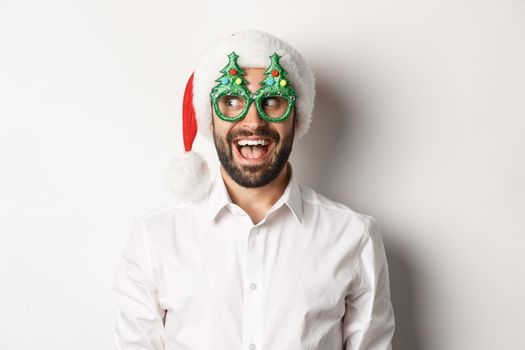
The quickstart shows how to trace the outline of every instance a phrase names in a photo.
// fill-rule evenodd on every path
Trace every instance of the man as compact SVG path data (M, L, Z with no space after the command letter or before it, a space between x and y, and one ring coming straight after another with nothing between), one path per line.
M119 265L114 286L118 309L113 349L118 350L145 349L231 350L235 349L306 350L390 350L394 327L394 316L390 298L388 267L381 236L374 218L337 203L298 183L291 164L288 160L296 135L304 136L310 123L315 91L313 76L300 55L285 42L267 33L256 31L244 31L220 40L207 51L188 83L184 99L183 124L186 152L174 165L176 169L171 174L172 187L182 202L161 208L138 218ZM208 170L204 161L191 148L197 128L205 136L212 136L221 164L212 184L207 182Z

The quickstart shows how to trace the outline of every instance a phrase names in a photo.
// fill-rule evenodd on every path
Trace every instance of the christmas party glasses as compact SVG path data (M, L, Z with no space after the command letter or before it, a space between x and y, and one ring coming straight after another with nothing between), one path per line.
M288 118L294 106L296 98L296 94L294 89L286 78L287 73L279 63L280 56L275 52L271 57L271 61L270 65L265 72L265 78L259 83L261 87L253 93L246 86L247 82L243 76L244 72L237 62L238 55L234 52L228 54L229 62L221 71L222 76L217 79L218 84L212 88L210 95L212 104L215 112L220 119L231 122L235 122L243 119L247 114L252 102L255 102L256 108L261 118L271 122L283 122Z

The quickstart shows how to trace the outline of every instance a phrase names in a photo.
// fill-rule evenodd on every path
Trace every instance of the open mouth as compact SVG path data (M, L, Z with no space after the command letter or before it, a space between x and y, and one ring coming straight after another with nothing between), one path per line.
M266 157L273 146L273 142L269 139L256 137L251 137L249 138L240 138L233 141L236 150L240 158L251 162L256 161L262 160Z

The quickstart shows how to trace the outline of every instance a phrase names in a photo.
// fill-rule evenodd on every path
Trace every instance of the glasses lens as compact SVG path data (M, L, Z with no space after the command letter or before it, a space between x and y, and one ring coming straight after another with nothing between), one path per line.
M286 98L279 96L270 96L262 99L261 102L261 106L266 115L271 118L279 118L284 115L288 108L289 102Z
M217 102L220 110L222 114L226 117L230 118L234 118L240 115L246 105L246 101L243 97L237 96L228 95L224 95L219 98Z

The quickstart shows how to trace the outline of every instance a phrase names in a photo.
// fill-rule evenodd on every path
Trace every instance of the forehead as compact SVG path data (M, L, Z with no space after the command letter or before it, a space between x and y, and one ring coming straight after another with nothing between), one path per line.
M247 87L252 93L260 87L260 83L265 77L264 73L266 70L266 68L254 67L241 67L245 73L244 77L247 81L248 82Z
M255 77L264 77L264 73L266 70L266 68L256 67L242 67L243 71L245 72L244 76L246 79L251 78L253 79Z

